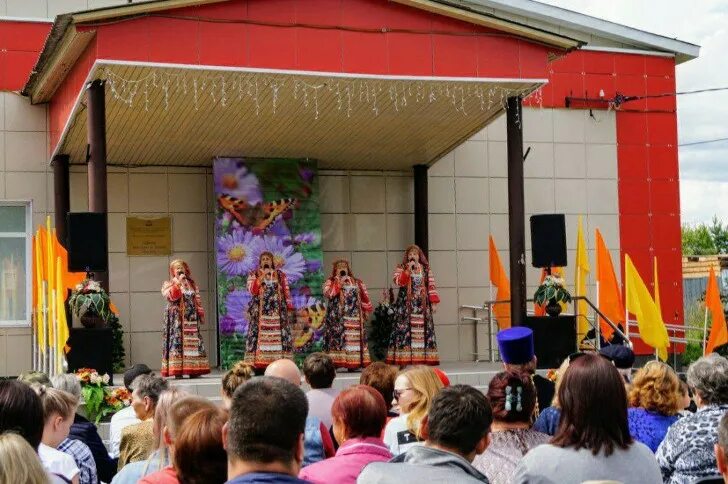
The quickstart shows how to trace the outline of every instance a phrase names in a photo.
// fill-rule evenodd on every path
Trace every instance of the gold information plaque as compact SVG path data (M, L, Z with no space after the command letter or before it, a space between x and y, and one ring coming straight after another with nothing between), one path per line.
M131 256L159 256L171 254L171 217L147 218L127 217L127 254Z

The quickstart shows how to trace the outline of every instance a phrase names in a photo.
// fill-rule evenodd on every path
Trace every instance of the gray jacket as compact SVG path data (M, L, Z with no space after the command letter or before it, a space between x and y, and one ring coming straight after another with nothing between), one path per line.
M434 483L461 484L488 483L488 479L461 456L445 451L423 446L418 446L410 449L405 453L395 457L388 463L377 462L367 465L357 479L357 484L369 484Z

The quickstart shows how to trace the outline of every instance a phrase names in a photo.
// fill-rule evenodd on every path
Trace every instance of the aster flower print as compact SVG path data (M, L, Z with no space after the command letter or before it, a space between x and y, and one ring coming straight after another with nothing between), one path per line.
M247 312L251 297L250 293L244 289L236 289L228 294L226 300L227 315L222 318L225 323L225 329L231 333L246 334L248 329L248 321Z
M220 270L230 276L246 275L251 271L255 269L259 252L259 238L254 236L252 233L244 230L235 230L229 234L221 236L217 242L217 264Z
M241 160L225 158L215 160L214 181L215 193L220 194L224 194L247 201L249 203L259 203L263 201L262 193L258 179Z
M267 235L263 237L260 249L261 251L267 251L273 253L275 266L286 275L289 284L293 284L304 276L306 269L306 263L302 254L296 252L294 247L285 244L283 239L279 237L271 235Z

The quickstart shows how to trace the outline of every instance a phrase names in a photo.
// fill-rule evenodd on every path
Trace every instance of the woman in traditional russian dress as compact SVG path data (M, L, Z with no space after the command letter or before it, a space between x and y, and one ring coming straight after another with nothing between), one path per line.
M411 365L439 365L439 360L435 336L433 314L440 300L436 289L434 277L424 253L418 246L414 245L407 248L402 263L394 270L393 283L399 287L397 298L393 306L394 312L393 327L386 362L390 364L402 366Z
M248 307L249 322L244 361L251 364L258 370L262 370L275 360L283 358L293 358L290 317L293 313L293 306L289 287L284 272L275 267L273 254L269 252L262 252L259 258L259 268L248 276L247 283L247 288L252 297Z
M192 278L188 264L181 260L175 260L169 265L170 280L163 282L162 293L167 301L163 329L163 346L161 375L181 378L185 375L193 377L209 373L210 369L208 358L200 334L200 324L204 323L205 312L202 306L198 287Z
M345 368L352 370L364 368L371 363L367 343L365 325L368 316L373 310L365 284L354 276L347 260L337 260L333 265L331 276L325 282L323 288L323 294L327 302L327 308L324 327L323 349L332 359L336 368Z

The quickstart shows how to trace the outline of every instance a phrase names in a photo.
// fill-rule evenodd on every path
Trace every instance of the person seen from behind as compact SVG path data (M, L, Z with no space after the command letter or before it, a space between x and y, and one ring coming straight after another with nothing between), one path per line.
M398 416L398 413L393 411L392 406L394 395L394 386L398 371L396 366L389 365L381 361L372 363L363 370L361 374L359 383L373 388L381 394L387 407L387 418L388 422L392 418Z
M44 425L42 439L37 451L46 470L59 476L69 482L76 484L81 483L81 470L73 456L65 452L58 450L59 445L68 437L78 402L71 394L52 388L37 384L33 384L32 388L37 393L41 400L43 409L43 419ZM84 481L96 479L96 471L92 456L86 446L87 456L91 462L85 470ZM93 476L89 476L92 472Z
M243 361L238 361L231 369L226 372L222 379L222 386L221 395L224 408L229 410L234 392L241 385L251 379L254 375L254 367L250 364Z
M320 352L315 352L307 356L303 364L303 371L305 380L311 388L306 394L307 399L309 403L309 416L317 417L324 425L328 429L332 424L331 407L339 391L332 387L336 374L336 369L333 360L327 354Z
M131 425L142 423L135 414L134 407L130 405L113 414L111 418L109 433L110 437L110 446L109 453L112 458L118 459L120 450L121 434L123 429ZM124 386L131 392L133 392L133 384L136 379L143 375L149 375L153 372L146 364L135 364L124 372L123 377Z
M37 454L26 440L19 434L12 432L0 433L0 484L48 484L49 480Z

